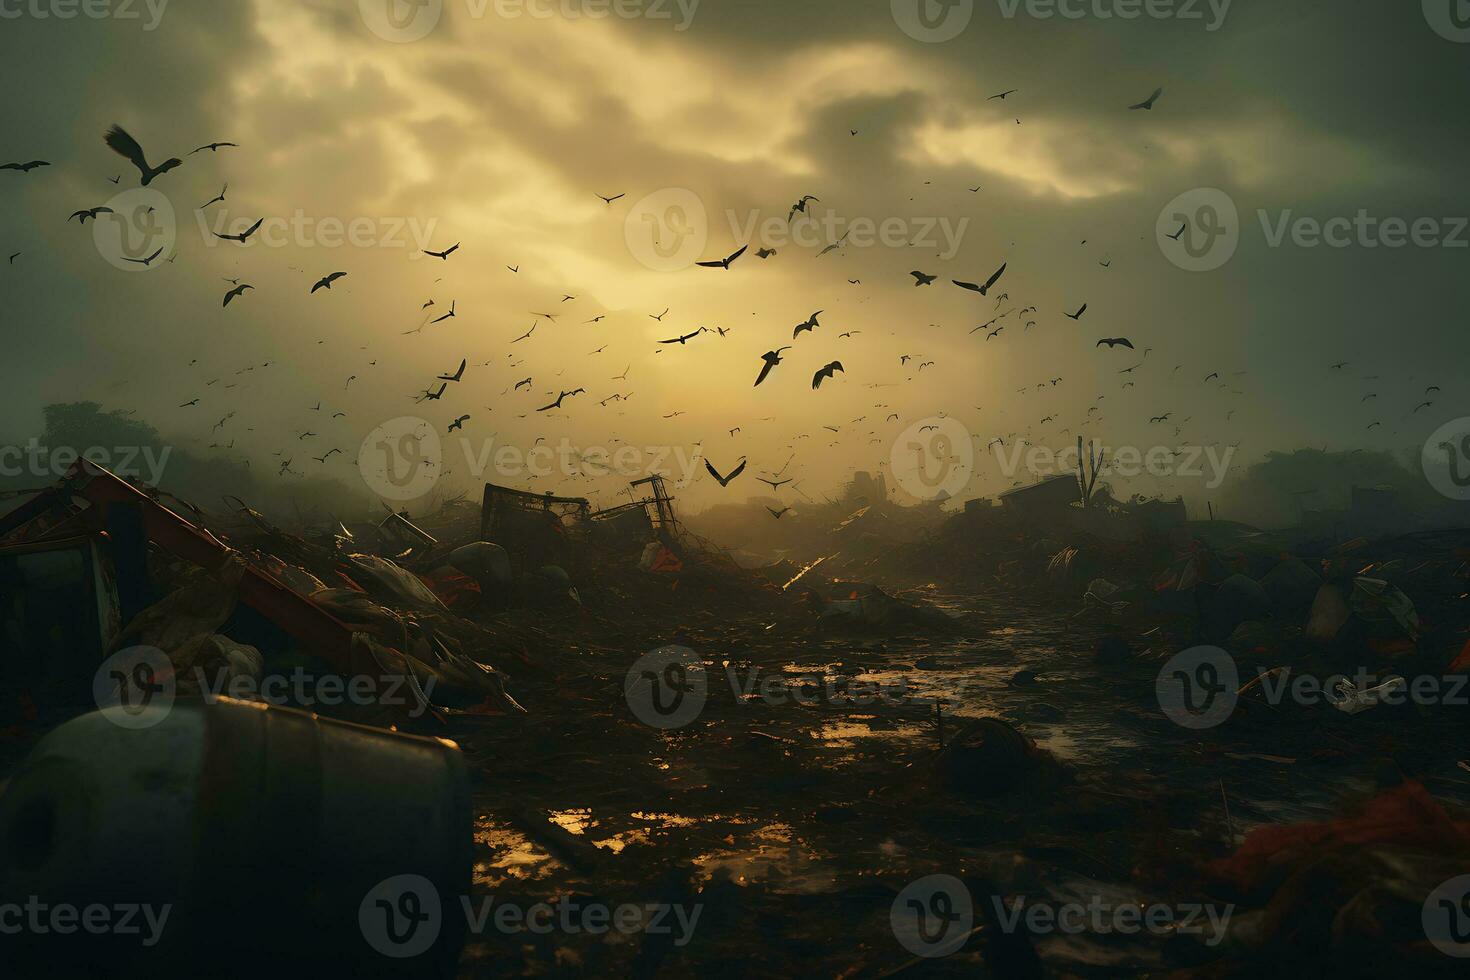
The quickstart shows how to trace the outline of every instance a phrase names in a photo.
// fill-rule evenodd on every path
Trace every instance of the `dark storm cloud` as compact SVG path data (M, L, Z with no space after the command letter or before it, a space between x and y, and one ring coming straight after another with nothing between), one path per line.
M53 173L0 174L0 244L26 250L24 279L4 281L5 301L29 337L23 375L4 398L12 427L32 425L43 402L87 394L149 413L171 411L196 383L174 367L202 354L214 372L270 357L290 364L270 387L241 390L261 411L261 432L293 425L287 408L341 385L343 357L381 355L383 372L340 397L367 416L467 352L497 359L549 295L577 294L591 313L609 309L649 402L612 423L626 436L692 441L767 406L749 402L749 367L779 334L820 306L867 342L848 353L850 376L901 387L868 391L855 382L823 392L822 414L837 423L900 400L903 414L952 411L981 435L1035 429L1043 413L1077 418L1102 393L1110 438L1152 439L1146 418L1170 407L1197 405L1199 441L1240 439L1252 450L1363 439L1356 381L1326 372L1339 359L1373 364L1404 401L1431 378L1464 395L1444 369L1470 352L1455 319L1466 303L1462 249L1271 245L1269 230L1300 219L1452 217L1467 210L1456 188L1467 137L1455 95L1470 65L1470 47L1437 36L1416 3L1234 1L1215 31L1199 20L1101 18L1090 0L1081 19L1039 18L988 0L954 40L926 44L903 33L888 2L699 2L687 31L654 16L592 20L474 17L468 0L448 0L444 21L421 42L394 45L372 35L354 2L174 3L151 32L116 21L6 20L0 83L32 96L10 102L1 155L54 159ZM620 216L593 195L630 192L623 206L661 188L689 188L711 212L709 254L721 254L803 194L816 194L838 219L965 222L955 255L942 246L853 248L818 260L800 247L732 276L652 274L630 259ZM103 128L121 121L156 155L176 154L213 139L238 139L241 149L197 156L159 182L183 218L178 264L148 275L124 275L101 263L68 212L105 201L126 164L100 145ZM440 248L462 239L475 275L436 286L447 270L405 261L415 248L328 249L312 230L277 248L220 246L192 215L228 179L232 188L218 220L411 221ZM1222 269L1189 274L1163 257L1154 226L1169 199L1201 186L1225 189L1241 210L1241 248ZM1042 311L1038 327L985 342L967 331L994 311L955 289L914 291L909 268L967 280L986 275L1007 259L1009 291ZM671 305L682 330L713 322L739 328L718 356L680 362L650 352L658 327L645 316ZM1184 377L1121 390L1116 363L1091 349L1096 334L1130 335ZM466 331L402 338L421 302L459 296ZM603 339L570 334L527 364L544 378ZM1396 416L1374 438L1396 450L1422 438L1428 415L1407 421ZM245 272L262 288L220 317L220 278ZM1198 389L1208 371L1249 371L1242 399ZM1069 380L1043 412L1015 389L1060 374ZM917 350L937 361L925 385L909 385L896 357ZM352 267L339 296L306 298L315 276ZM778 456L805 419L793 420L750 448ZM832 473L875 464L858 446L831 454ZM708 414L663 424L655 407L703 403ZM579 413L566 424L593 437L609 420ZM528 441L542 432L503 410L505 427ZM1151 114L1126 110L1161 85L1166 93ZM510 369L497 364L483 400L490 405ZM190 439L195 421L152 419ZM1092 310L1081 326L1060 317L1085 301ZM507 263L526 267L520 278L493 278Z

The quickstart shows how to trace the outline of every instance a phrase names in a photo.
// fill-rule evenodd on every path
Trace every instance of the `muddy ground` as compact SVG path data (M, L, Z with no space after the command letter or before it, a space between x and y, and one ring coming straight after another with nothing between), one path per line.
M1368 714L1244 707L1225 725L1199 733L1177 726L1161 712L1153 687L1163 658L1183 647L1166 629L1134 644L1134 656L1123 664L1099 662L1097 648L1118 626L1045 598L974 586L959 596L930 586L913 591L956 616L954 632L832 633L786 596L693 614L672 595L666 606L621 610L602 604L552 615L547 630L596 637L551 669L518 673L514 689L528 716L456 722L452 730L478 771L475 895L526 906L571 893L585 902L698 904L702 914L687 943L677 937L501 934L493 925L467 942L462 975L876 976L901 975L1134 975L1182 969L1223 976L1260 972L1260 959L1207 932L1134 936L1012 932L1000 927L992 895L1007 903L1230 904L1195 868L1230 852L1254 826L1330 819L1348 805L1412 776L1444 802L1470 800L1462 738L1447 714ZM988 800L958 791L938 774L939 744L972 718L1011 719L1050 757L1021 788ZM708 669L708 699L697 720L672 731L652 729L633 716L622 690L629 665L641 653L674 642L696 650ZM977 907L974 934L960 951L943 958L916 958L894 935L889 912L903 888L936 873L965 881ZM752 669L761 675L885 684L888 697L814 703L735 694ZM1039 672L1033 683L1012 683L1023 668Z

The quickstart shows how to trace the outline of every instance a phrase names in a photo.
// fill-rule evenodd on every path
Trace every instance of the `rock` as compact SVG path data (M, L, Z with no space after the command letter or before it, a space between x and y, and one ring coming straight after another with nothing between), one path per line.
M949 740L939 755L938 763L942 779L952 791L963 795L984 798L999 796L1016 789L1035 768L1034 748L1029 739L1009 723L997 718L983 718L972 722L961 729Z
M1322 577L1305 562L1296 558L1289 558L1279 563L1262 578L1260 584L1277 615L1283 615L1307 608L1313 601L1322 583Z

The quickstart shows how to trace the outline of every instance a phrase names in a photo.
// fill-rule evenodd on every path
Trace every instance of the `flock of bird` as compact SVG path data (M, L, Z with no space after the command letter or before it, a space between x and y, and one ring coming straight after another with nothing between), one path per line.
M1012 300L1004 285L1011 263L1002 257L993 271L982 278L949 280L952 286L989 303L974 319L989 318L968 330L969 335L984 332L984 343L1002 339L1003 332L1024 333L1038 325L1041 315L1036 305L1022 305ZM1034 422L1004 433L993 434L985 448L1081 434L1084 426L1098 427L1103 421L1103 403L1109 392L1099 392L1081 416L1063 420L1056 410L1047 410ZM588 394L587 384L620 383L624 386L594 399L600 410L612 403L626 404L635 394L626 388L632 365L631 360L622 373L609 379L589 379L580 384L554 386L545 393L545 404L528 403L519 418L569 412L577 397ZM102 138L106 146L137 168L141 187L149 185L185 164L184 158L172 157L153 165L139 142L120 126L112 126ZM753 386L760 387L798 349L814 343L827 330L820 321L826 311L820 308L792 328L791 342L762 353ZM410 397L417 404L464 401L460 394L471 389L463 384L468 373L491 364L494 358L472 366L467 355L453 372L437 375L432 383ZM733 332L731 328L700 325L657 342L654 353L687 349L706 338L724 339ZM532 322L526 331L508 342L510 347L531 340L544 324L556 329L558 320L579 297L563 292L551 311L531 312ZM425 328L442 324L459 316L456 299L443 308L431 297L419 307L420 323L403 335L420 334ZM751 260L741 261L754 243L748 242L727 255L697 261L696 268L741 276ZM812 361L811 391L817 391L847 371L842 360L820 355ZM776 491L789 484L800 493L800 481L781 478L796 457L799 440L813 437L812 433L802 433L786 447L792 454L781 469L758 478ZM1113 369L1119 377L1120 391L1134 388L1140 371L1153 370L1148 359L1154 348L1145 346L1137 362ZM743 456L725 473L705 457L705 473L724 489L744 473L749 459ZM232 287L222 294L221 308L229 308L233 303L247 302L246 292L257 292L254 284L237 277L224 280ZM1176 411L1165 411L1149 416L1149 424L1170 426L1175 439L1180 439L1193 416L1176 420ZM445 414L445 432L462 432L475 417L460 404ZM351 273L334 269L313 280L307 295L328 292ZM939 272L917 269L892 275L912 278L914 288L936 288L943 277ZM804 193L788 208L788 223L808 216L821 197ZM265 218L258 219L237 233L212 232L218 239L244 245L259 231ZM1222 380L1219 371L1211 371L1200 382L1236 397L1244 395L1237 382ZM501 391L503 400L534 394L535 372ZM1094 349L1138 351L1133 341L1125 336L1097 338ZM422 249L424 255L444 263L462 259L461 242L439 250ZM83 225L113 211L109 206L81 208L67 218ZM1017 394L1052 392L1064 383L1064 378L1056 377L1018 388ZM26 175L51 165L40 159L0 165L0 171L17 171ZM899 356L900 370L917 360L910 382L935 362L914 353ZM304 475L293 467L295 454L283 449L274 454L282 459L279 475ZM185 157L236 147L234 142L216 141L199 146ZM1135 111L1152 111L1164 92L1161 88L1142 101L1127 107ZM337 456L354 463L338 446L310 457L323 466ZM1074 312L1058 311L1068 320L1080 324L1089 312L1089 302L1079 301ZM1410 414L1431 408L1438 386L1428 386L1423 400ZM817 259L845 247L846 235L818 250ZM868 445L882 445L890 440L877 428L867 429ZM595 194L610 209L627 195L626 191L615 194ZM294 435L298 444L321 436L308 425ZM237 414L232 409L213 425L211 433L227 428ZM224 200L230 186L227 182L218 195L198 208L200 212ZM239 367L235 375L271 368L273 361ZM778 249L759 247L754 255L762 261L777 257ZM525 364L513 351L504 355L512 370ZM992 95L991 100L1006 101L1019 93L1018 88ZM886 411L883 423L903 423L898 412ZM600 325L609 314L600 312L581 323ZM894 386L900 382L869 381L867 387L877 389ZM182 402L179 409L200 407L199 395ZM778 520L791 510L785 506L767 509ZM662 312L646 314L660 324L672 310L665 308ZM836 340L849 340L863 331L850 330L837 334ZM515 408L508 400L497 406L485 406L485 412ZM610 341L587 353L589 357L603 354L611 345ZM147 265L160 257L161 251L134 261ZM210 443L210 449L232 450L234 439L227 444ZM1349 362L1339 362L1328 366L1332 372L1343 372ZM743 430L741 425L728 428L728 438L735 439ZM1096 264L1105 271L1112 268L1112 258L1103 258ZM841 436L842 426L824 425L822 430ZM1365 392L1361 404L1378 399L1378 392ZM517 264L504 266L510 275L518 275L521 267ZM860 426L868 420L865 414L847 424ZM674 419L686 413L677 411L661 415L665 419ZM1187 229L1187 224L1176 234L1165 237L1178 241ZM1384 424L1377 418L1366 426L1370 431ZM1174 378L1186 366L1180 363L1168 376ZM862 279L848 278L849 286L862 286ZM891 406L879 400L873 409L884 410ZM355 373L346 379L344 390L358 378ZM205 383L210 389L224 379L216 378ZM331 419L345 418L346 412L335 412ZM1232 379L1246 375L1244 371L1231 372ZM11 264L22 254L18 252L8 256ZM321 412L321 401L307 411ZM1236 414L1233 408L1224 417L1227 422ZM238 382L224 385L225 389L235 388ZM703 441L695 445L704 453ZM986 436L976 435L977 443ZM981 188L967 187L973 193ZM116 185L119 177L109 178Z

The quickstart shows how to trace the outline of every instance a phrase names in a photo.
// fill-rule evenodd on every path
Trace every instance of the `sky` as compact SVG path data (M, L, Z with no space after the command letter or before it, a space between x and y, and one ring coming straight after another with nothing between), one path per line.
M1464 414L1470 206L1463 192L1470 40L1445 3L1354 0L951 0L533 0L241 0L237 2L0 0L0 82L7 94L0 163L49 160L50 167L0 171L0 262L5 334L0 442L38 437L44 404L90 399L148 420L172 446L296 478L324 475L403 501L487 481L616 503L618 490L651 467L670 469L692 507L769 492L751 477L781 472L816 500L859 470L887 470L903 495L990 496L1058 466L1014 447L1068 448L1080 434L1110 447L1197 455L1200 471L1139 476L1114 490L1209 498L1213 473L1304 446L1417 453L1432 430ZM184 162L140 189L140 172L102 143L115 122L137 138L152 163L178 155ZM541 439L592 460L587 468L528 455ZM464 358L469 366L438 401L414 400ZM701 454L723 475L747 459L745 477L723 488L704 471ZM781 363L755 388L764 353L786 346ZM834 360L844 368L814 391L813 373ZM983 282L1006 266L985 297L952 281ZM745 247L728 269L697 266ZM254 287L222 307L231 279ZM113 205L83 226L68 214ZM245 244L220 239L262 222ZM817 329L791 336L818 309Z

